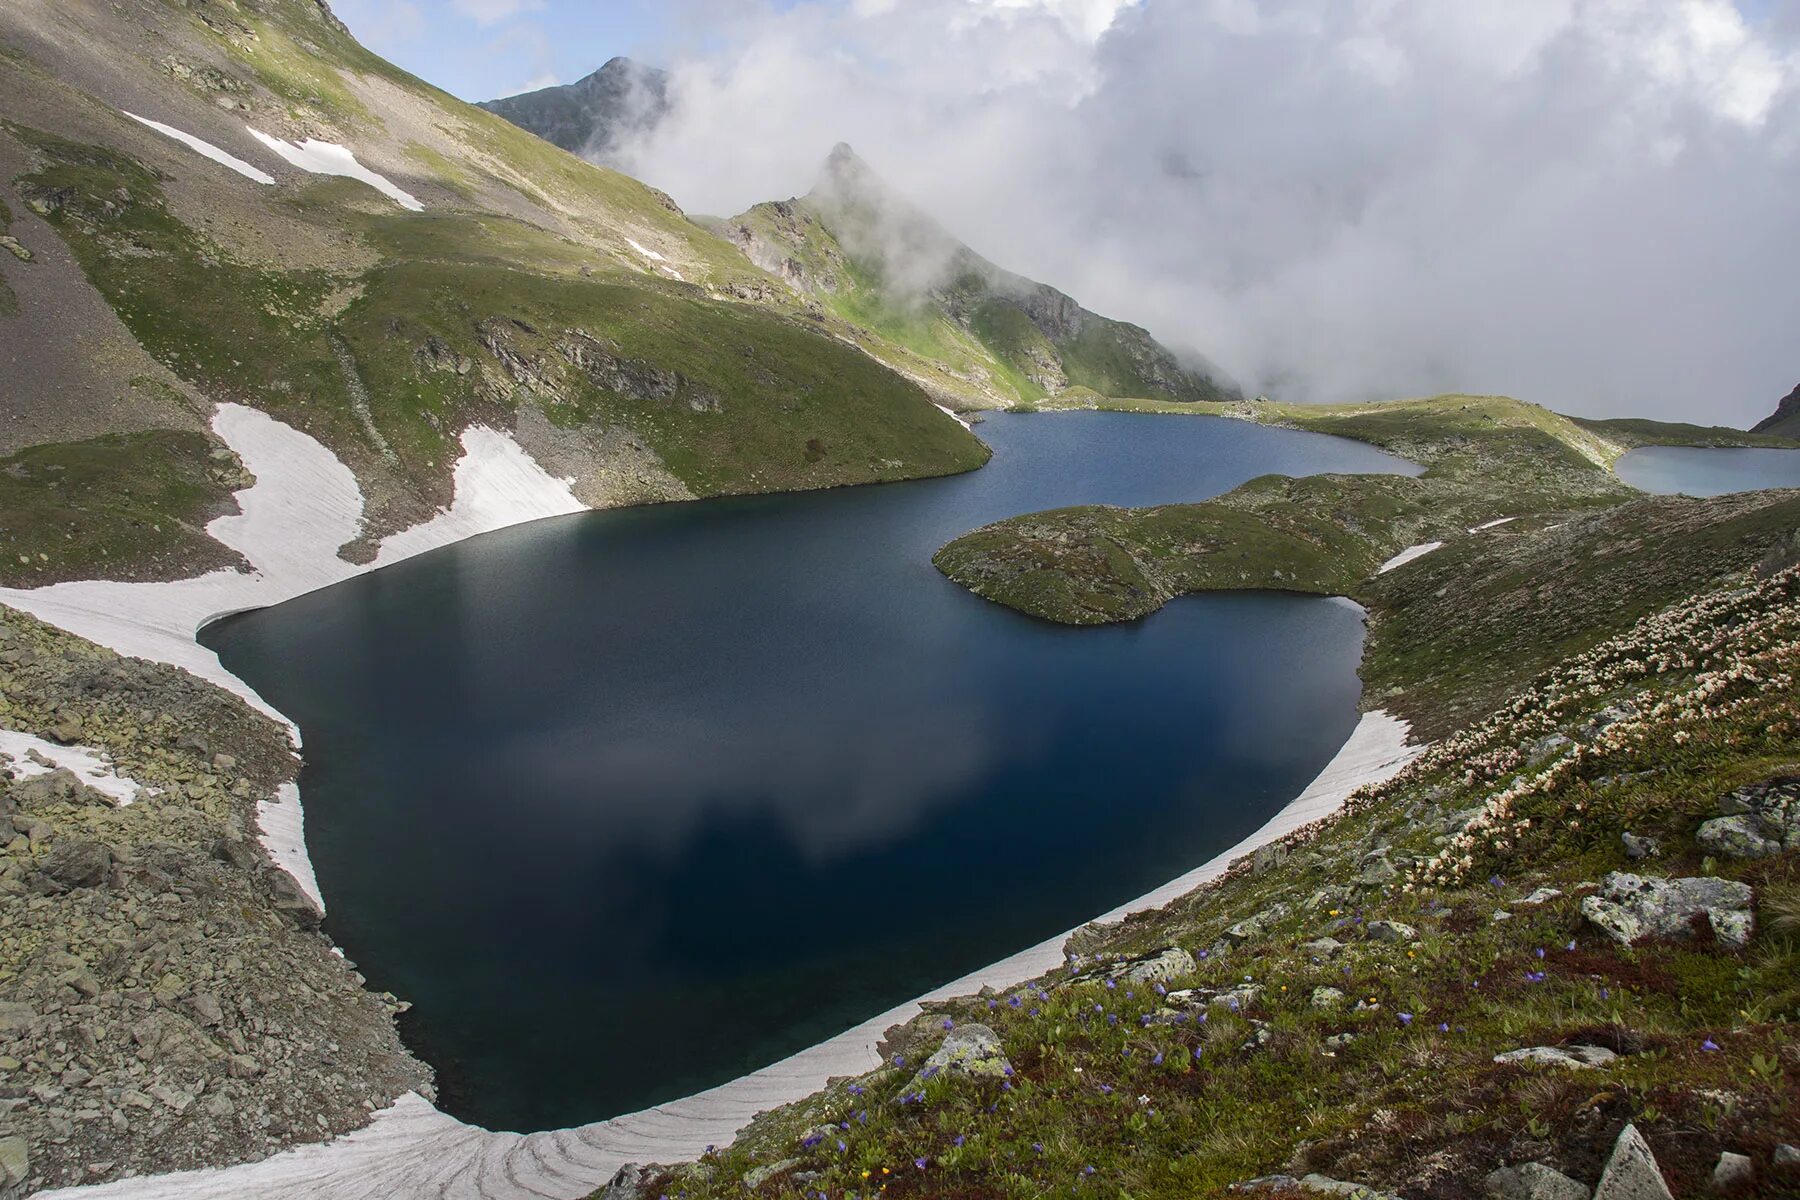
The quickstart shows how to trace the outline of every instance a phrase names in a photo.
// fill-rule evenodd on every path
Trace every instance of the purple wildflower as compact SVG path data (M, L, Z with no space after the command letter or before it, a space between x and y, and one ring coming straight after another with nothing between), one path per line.
M1722 1048L1713 1040L1709 1036L1701 1043L1701 1050L1707 1052L1717 1052Z
M958 1134L953 1140L953 1146L960 1147L964 1145L966 1140L964 1135Z
M1152 1060L1152 1065L1161 1065L1164 1061L1164 1054L1159 1051L1154 1056Z
M916 1169L925 1170L927 1166L927 1159L923 1157L919 1157L914 1160Z
M943 1022L943 1028L946 1030L951 1030L954 1026L954 1022L951 1018L946 1017Z
M1397 1015L1400 1022L1403 1026L1410 1026L1413 1019L1413 1014L1406 1012L1399 1012Z

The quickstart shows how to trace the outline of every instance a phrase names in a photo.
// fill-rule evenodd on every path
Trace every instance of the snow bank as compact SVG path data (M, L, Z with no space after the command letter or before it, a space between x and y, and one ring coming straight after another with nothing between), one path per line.
M479 534L547 516L579 512L586 508L570 491L572 481L553 478L507 435L485 427L472 427L463 434L464 455L454 470L455 487L453 505L425 523L389 537L382 542L374 566L381 566Z
M933 402L933 406L965 428L973 430L973 423L954 411L943 405Z
M275 864L292 876L303 892L324 912L325 904L304 840L304 816L298 785L291 783L280 784L276 797L259 800L257 812L257 820L262 842Z
M665 256L644 246L633 239L626 238L627 243L638 253L644 257L656 263L664 263L668 261Z
M756 1113L811 1095L833 1076L862 1074L879 1064L875 1046L885 1029L922 1011L917 1000L884 1013L827 1041L723 1086L644 1111L579 1128L526 1135L488 1132L456 1121L411 1092L375 1115L368 1127L332 1141L285 1151L261 1162L40 1193L41 1200L232 1200L250 1196L278 1196L291 1200L366 1200L370 1198L466 1200L575 1200L602 1186L625 1162L671 1162L692 1159L710 1145L725 1145ZM1337 810L1356 787L1389 778L1424 749L1408 744L1408 725L1380 711L1365 714L1345 745L1306 790L1251 837L1178 879L1106 915L1106 920L1161 905L1217 877L1239 856ZM1060 967L1066 933L941 987L920 1000L967 994L987 985L1004 988Z
M189 147L208 159L225 166L243 176L260 184L271 185L276 182L273 176L234 156L214 145L177 128L138 115L121 109L125 116Z
M1517 519L1516 517L1507 517L1490 521L1471 528L1469 532L1473 533L1483 531L1501 526L1511 522Z
M257 480L236 495L241 512L211 521L207 533L248 560L251 572L224 570L170 583L70 582L37 589L0 589L0 601L121 653L175 665L235 693L297 734L291 723L193 639L204 625L225 614L273 605L456 540L531 520L581 510L565 482L552 478L504 432L473 426L463 434L464 455L456 466L453 506L424 524L383 540L373 565L352 564L337 557L338 548L357 537L362 527L364 501L353 473L318 441L256 409L223 403L211 424ZM263 841L273 858L319 901L318 891L304 846L298 790L261 807Z
M250 133L290 164L310 173L340 176L359 180L373 187L409 211L423 211L423 204L384 176L362 165L349 150L337 144L309 139L298 143L289 142L246 126Z
M17 779L26 779L62 768L70 770L87 785L111 797L121 806L131 804L142 789L137 782L118 773L103 751L85 746L61 746L22 732L0 729L0 752L12 757L11 772ZM34 752L54 765L46 766L26 756Z
M1378 574L1386 573L1442 547L1444 542L1429 542L1407 548L1385 562L1379 569Z

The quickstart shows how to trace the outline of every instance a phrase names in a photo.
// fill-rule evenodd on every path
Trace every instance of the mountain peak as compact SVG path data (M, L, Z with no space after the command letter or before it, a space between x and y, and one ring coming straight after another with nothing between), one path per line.
M880 178L869 164L846 142L839 142L832 149L825 162L820 179L820 188L854 195L881 186Z
M1776 433L1787 436L1795 436L1800 433L1800 385L1797 385L1787 396L1780 401L1774 413L1753 427L1752 432Z

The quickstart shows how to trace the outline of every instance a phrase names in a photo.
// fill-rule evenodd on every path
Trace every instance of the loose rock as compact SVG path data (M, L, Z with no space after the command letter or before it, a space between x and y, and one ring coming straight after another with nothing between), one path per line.
M1588 1045L1578 1045L1563 1047L1538 1046L1522 1048L1496 1055L1492 1061L1499 1064L1528 1063L1577 1069L1588 1069L1608 1065L1618 1057L1616 1053L1604 1047Z
M1627 1124L1620 1134L1592 1200L1673 1200L1649 1145L1633 1124Z
M1516 1167L1502 1168L1490 1173L1483 1182L1489 1200L1590 1200L1590 1188L1542 1163L1528 1163Z

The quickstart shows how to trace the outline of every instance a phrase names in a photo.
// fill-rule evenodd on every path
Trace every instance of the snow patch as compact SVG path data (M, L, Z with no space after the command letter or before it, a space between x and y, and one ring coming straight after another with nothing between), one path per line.
M1407 548L1385 562L1379 569L1378 574L1386 573L1442 547L1444 543L1440 541L1424 543Z
M337 144L310 139L297 143L289 142L246 126L250 133L290 164L309 173L339 176L360 180L393 200L407 210L417 212L425 210L423 204L384 176L362 165L350 150Z
M125 116L185 145L205 157L230 169L243 176L263 185L273 185L276 181L273 176L214 145L184 131L160 122L143 117L125 110L121 110Z
M274 798L259 800L257 808L257 822L261 841L276 866L290 874L302 890L323 912L325 905L304 841L304 816L298 786L292 782L281 784Z
M58 768L68 769L90 787L112 798L121 806L131 804L142 791L155 795L155 789L146 789L135 781L118 773L105 752L91 747L58 745L25 733L0 728L0 753L12 757L11 772L16 779L25 779L49 773ZM54 765L47 766L28 757L32 752Z
M1475 533L1501 526L1511 522L1517 519L1516 517L1506 517L1487 522L1468 529L1470 533Z
M669 260L663 255L642 245L633 239L626 238L627 243L639 254L656 263L665 263Z
M954 411L945 406L933 402L933 406L965 428L965 429L973 430L973 423Z
M585 511L585 506L572 495L568 483L550 475L508 436L488 427L472 427L463 433L464 454L454 470L455 488L453 505L425 523L383 539L374 565L379 567L483 533L543 517Z

